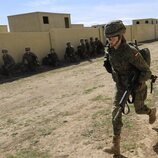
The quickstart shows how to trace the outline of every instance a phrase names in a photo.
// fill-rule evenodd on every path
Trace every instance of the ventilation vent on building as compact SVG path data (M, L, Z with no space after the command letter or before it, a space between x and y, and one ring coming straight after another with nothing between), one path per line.
M145 22L147 25L149 23L147 19Z
M43 23L45 24L49 24L49 21L48 16L43 16Z

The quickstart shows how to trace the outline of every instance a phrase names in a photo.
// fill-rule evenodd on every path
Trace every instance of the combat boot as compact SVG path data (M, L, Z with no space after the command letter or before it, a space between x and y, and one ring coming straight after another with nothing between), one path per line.
M152 124L156 121L156 108L152 108L150 111L149 116L149 123Z
M106 152L110 154L114 154L115 156L120 155L120 136L113 136L113 142L112 140L113 146L112 144L111 148L104 148L103 151Z

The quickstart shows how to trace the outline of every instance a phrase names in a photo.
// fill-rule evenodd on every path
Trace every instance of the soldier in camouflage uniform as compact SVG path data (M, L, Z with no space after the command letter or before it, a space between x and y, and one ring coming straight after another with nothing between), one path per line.
M49 53L48 53L46 57L43 58L42 62L44 65L48 65L51 66L56 67L60 65L60 62L57 54L53 48L51 48Z
M86 51L86 47L85 43L83 39L80 39L80 44L77 48L78 54L80 57L80 59L86 59L88 57Z
M102 42L96 37L95 40L95 48L97 55L104 55L105 51L104 53L104 46Z
M71 63L80 61L79 60L79 59L77 55L73 46L72 44L71 46L71 42L67 42L66 46L67 45L65 52L64 58L66 62Z
M15 66L15 62L13 58L9 53L8 55L8 50L6 49L2 49L3 56L2 54L2 56L4 64L2 67L4 74L8 76L12 74L11 73L13 70Z
M96 57L96 53L95 42L93 39L93 37L90 37L90 56L92 57Z
M118 105L121 98L124 92L127 87L127 85L129 77L131 71L137 69L140 73L140 75L137 82L138 84L133 91L134 96L134 102L135 112L138 114L145 114L149 116L149 123L152 124L155 122L156 118L156 108L151 109L144 104L144 102L147 96L147 87L145 82L151 77L151 71L149 67L139 52L133 47L127 44L125 39L124 36L126 29L122 21L118 20L119 21L113 21L107 24L105 28L105 32L107 39L109 43L109 47L105 57L104 65L108 72L112 74L113 79L116 84L116 91L113 106L112 117L113 119L117 112L119 107ZM104 151L109 153L114 154L114 156L119 157L120 153L120 141L121 129L123 125L122 120L122 112L117 119L114 121L112 118L113 130L113 144L111 148L105 148Z
M38 58L35 54L36 53L31 52L31 50L28 46L26 49L25 47L25 52L23 56L22 63L26 66L28 71L35 71L37 67L38 65L39 67L39 63Z

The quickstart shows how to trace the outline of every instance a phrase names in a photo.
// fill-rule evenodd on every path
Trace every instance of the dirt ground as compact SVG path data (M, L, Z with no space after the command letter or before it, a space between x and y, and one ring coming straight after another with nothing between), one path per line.
M112 80L111 75L106 72L103 66L103 57L101 57L90 61L83 62L77 65L61 68L14 81L14 82L5 83L0 85L0 158L112 158L112 155L102 152L102 148L110 146L112 135L111 117L112 97L114 94L114 84ZM124 127L122 133L121 145L122 157L135 158L158 158L158 120L152 125L148 125L148 116L135 114L133 106L131 104L131 113L127 116L123 116ZM151 68L154 74L158 74L158 41L144 44L140 47L148 47L152 54L152 63ZM158 80L154 86L154 93L152 94L148 93L147 104L151 107L158 107ZM148 82L149 90L150 88L150 83Z

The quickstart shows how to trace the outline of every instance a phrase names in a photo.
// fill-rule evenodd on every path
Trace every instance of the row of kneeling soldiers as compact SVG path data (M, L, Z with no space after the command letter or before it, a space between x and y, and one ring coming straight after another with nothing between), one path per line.
M2 49L2 54L3 63L4 63L0 68L0 75L10 76L14 73L32 72L36 71L39 66L40 66L38 58L36 54L31 51L31 48L27 47L26 49L25 47L25 53L24 53L22 58L22 62L18 64L16 64L14 58L9 54L7 49ZM68 63L78 62L81 60L88 59L91 57L95 57L98 55L103 55L104 53L104 47L102 43L96 37L94 42L92 37L91 39L90 37L90 44L86 38L85 41L82 39L81 38L80 43L78 47L76 52L73 46L72 46L70 42L67 42L65 51L64 58L65 62ZM55 67L62 66L63 64L64 63L60 61L57 54L53 48L51 48L49 53L42 59L42 65L50 66Z
M26 72L31 71L35 71L36 68L39 64L38 58L35 53L31 52L30 48L28 47L26 48L25 49L25 53L23 54L22 61L21 63L16 64L14 58L9 54L7 49L2 49L2 54L3 64L0 68L0 75L2 75L9 76L13 74L15 70L19 71L19 72L21 71Z
M37 56L34 52L31 51L31 48L27 47L26 49L25 47L25 53L23 54L22 61L21 63L15 63L15 61L13 57L9 54L7 49L2 49L2 54L3 64L0 68L0 75L11 76L14 74L29 72L35 72L40 65L40 63ZM49 53L48 53L46 57L43 58L42 63L43 65L47 65L54 66L54 67L59 66L60 62L57 55L54 50L55 49L51 48Z
M100 55L104 55L104 46L102 42L96 37L94 41L92 37L91 36L89 40L87 39L80 39L80 42L78 46L77 45L77 50L75 50L72 44L70 43L72 42L67 42L67 46L65 52L64 59L69 62L75 62L75 61L87 59L99 56Z

